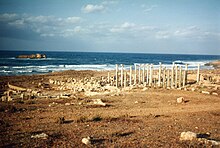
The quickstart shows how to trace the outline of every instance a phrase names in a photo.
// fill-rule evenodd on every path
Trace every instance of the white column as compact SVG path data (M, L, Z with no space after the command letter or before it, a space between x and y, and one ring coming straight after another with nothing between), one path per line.
M139 64L139 85L141 82L141 64Z
M187 75L188 65L186 63L185 68L185 70L183 72L183 86L184 88L187 83Z
M150 67L150 75L149 82L149 86L152 86L153 73L153 64L151 64Z
M143 71L142 75L142 80L144 85L145 79L145 64L143 64L143 68L142 71L143 69L142 73Z
M161 62L159 62L159 67L158 80L158 87L162 86L161 85L161 71L162 65L161 67Z
M121 64L121 87L123 87L123 79L124 73L123 75L124 66L125 65Z
M147 72L146 81L146 85L148 85L149 81L149 64L147 64Z
M124 75L124 89L126 87L127 79L126 75L127 75L125 70Z
M135 64L135 69L134 82L135 87L137 83L137 64Z
M163 88L165 88L166 78L166 67L164 67L163 72Z
M199 83L200 79L200 64L198 64L197 77L197 83Z
M116 64L116 75L115 73L116 77L116 86L118 89L118 64Z
M170 87L170 70L168 68L167 73L167 87Z
M187 83L187 79L188 71L188 64L186 64L185 67L185 76L184 74L185 78L185 82L184 85L188 84Z
M183 87L182 86L182 67L180 65L179 72L179 88Z
M173 88L174 84L174 62L173 62L171 74L171 88Z
M132 66L130 66L130 83L129 83L131 87L132 83Z
M175 65L175 88L177 88L177 84L178 76L178 67L179 66Z
M108 71L108 83L110 83L110 73Z

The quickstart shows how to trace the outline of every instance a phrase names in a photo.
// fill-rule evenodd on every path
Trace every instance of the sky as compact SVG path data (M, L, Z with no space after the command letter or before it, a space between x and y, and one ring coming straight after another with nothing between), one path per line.
M0 0L0 50L58 51L105 52L154 53L185 54L205 54L220 55L220 0Z

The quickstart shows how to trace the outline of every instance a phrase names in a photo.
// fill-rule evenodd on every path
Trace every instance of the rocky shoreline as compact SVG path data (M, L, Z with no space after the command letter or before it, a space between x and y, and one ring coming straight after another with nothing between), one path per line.
M216 69L220 69L220 60L216 60L218 61L215 61L205 64L207 66L212 66Z

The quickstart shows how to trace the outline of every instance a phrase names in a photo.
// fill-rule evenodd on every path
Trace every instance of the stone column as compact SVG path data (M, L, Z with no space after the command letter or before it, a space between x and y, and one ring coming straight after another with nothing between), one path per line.
M143 68L142 71L143 69L142 74L142 80L144 85L145 81L145 64L143 64Z
M146 85L150 84L149 83L149 64L147 64L147 70L146 81Z
M174 62L173 62L171 74L171 88L173 88L174 84Z
M139 66L139 84L141 84L141 63Z
M151 64L150 67L150 73L149 82L149 86L152 86L153 73L153 64Z
M183 87L185 87L185 86L186 80L185 82L186 78L186 71L184 69L183 74Z
M177 84L178 80L177 82L178 78L178 67L179 66L175 65L175 88L177 88Z
M180 65L179 72L179 88L183 87L182 86L182 67Z
M163 72L163 88L165 88L166 80L166 67L164 67Z
M184 85L188 84L187 83L187 79L188 69L188 64L186 64L185 67L185 72L184 77L185 75L185 81Z
M124 89L126 87L127 79L126 75L127 75L125 70L124 75Z
M200 79L200 64L198 64L197 77L197 83L199 83Z
M121 64L121 87L123 87L123 79L124 73L123 75L124 66L125 65Z
M170 87L170 70L168 68L167 73L167 87Z
M118 89L118 64L116 64L116 75L115 73L116 77L115 75L116 79L115 77L116 81L116 86Z
M108 71L108 83L110 83L110 73Z
M137 83L137 64L135 64L135 69L134 82L135 87Z
M129 83L131 87L132 84L132 66L130 66L130 82Z
M161 87L161 72L162 66L160 61L159 63L159 67L158 80L158 87Z

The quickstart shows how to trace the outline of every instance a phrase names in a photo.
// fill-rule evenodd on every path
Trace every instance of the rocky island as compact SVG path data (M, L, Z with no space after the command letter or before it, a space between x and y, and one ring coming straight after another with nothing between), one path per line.
M46 58L46 55L45 54L41 54L37 53L38 54L24 55L20 55L15 58L24 58L35 59L39 59Z

